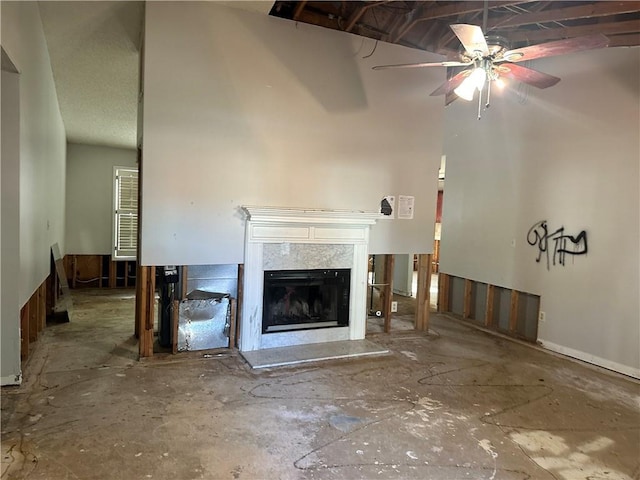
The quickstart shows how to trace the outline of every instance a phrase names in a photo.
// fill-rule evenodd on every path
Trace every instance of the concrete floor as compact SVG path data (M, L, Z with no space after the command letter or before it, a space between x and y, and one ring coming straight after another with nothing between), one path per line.
M73 291L74 307L71 323L47 327L25 369L25 383L19 388L2 388L2 479L381 479L591 479L638 479L640 475L640 384L627 378L561 358L515 342L480 332L455 320L433 315L429 335L408 331L368 335L368 339L389 349L392 354L252 371L237 353L205 356L197 351L138 363L133 331L133 292Z

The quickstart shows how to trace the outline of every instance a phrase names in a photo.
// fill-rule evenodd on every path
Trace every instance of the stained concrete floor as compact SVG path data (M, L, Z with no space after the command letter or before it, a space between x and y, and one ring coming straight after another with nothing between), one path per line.
M73 291L74 307L71 323L49 326L36 343L36 349L25 368L25 383L17 388L2 388L2 479L367 479L591 479L638 479L640 475L640 384L630 379L567 360L509 340L483 333L450 318L433 315L429 335L408 331L371 335L367 338L391 350L390 355L328 361L298 366L251 371L238 353L206 356L199 352L138 362L133 338L133 292Z

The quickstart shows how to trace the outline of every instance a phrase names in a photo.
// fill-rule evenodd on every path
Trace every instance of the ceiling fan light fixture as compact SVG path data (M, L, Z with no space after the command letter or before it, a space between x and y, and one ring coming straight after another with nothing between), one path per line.
M471 101L473 98L476 89L476 85L470 74L458 87L454 89L454 93L459 97L467 101Z
M472 79L474 84L478 91L482 90L485 84L487 75L485 68L480 67L475 69L468 78Z

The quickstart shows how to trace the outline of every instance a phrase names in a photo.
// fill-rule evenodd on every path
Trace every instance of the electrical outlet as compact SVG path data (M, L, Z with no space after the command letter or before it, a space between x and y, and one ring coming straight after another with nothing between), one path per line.
M544 311L540 311L539 314L539 321L541 322L545 322L546 320L546 315Z
M392 301L391 304L391 312L393 313L397 312L398 306L398 302L396 301Z

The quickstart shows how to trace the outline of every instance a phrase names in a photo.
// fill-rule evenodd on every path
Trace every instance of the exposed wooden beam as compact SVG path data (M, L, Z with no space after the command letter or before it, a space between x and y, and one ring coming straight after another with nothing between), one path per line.
M516 15L508 15L503 19L494 19L489 21L487 30L499 28L513 27L531 24L555 22L585 18L590 18L601 17L634 12L640 10L640 1L625 1L611 2L607 1L584 5L573 6L562 8L551 9L538 12L528 13L523 13Z
M358 21L364 14L368 10L373 7L379 6L390 2L390 0L381 1L369 2L363 6L355 10L348 19L347 24L344 30L347 32L351 32L354 27Z
M640 33L630 33L632 34L615 35L608 37L610 38L609 47L630 46L636 46L640 45Z
M388 29L388 34L383 36L382 40L392 43L392 39L397 35L397 31L406 23L406 19L401 16L397 16Z
M299 18L307 3L307 1L299 1L297 4L293 14L292 20L297 21Z
M298 19L298 21L327 28L336 29L341 29L339 23L339 18L335 17L329 18L328 14L321 13L309 9L302 11L302 12Z
M545 41L549 41L566 38L571 38L581 36L601 33L605 35L612 35L632 33L638 33L639 22L635 19L634 21L616 22L605 24L596 24L537 30L515 31L509 34L509 39L513 42L521 42L528 41L532 42Z
M415 8L409 12L403 17L398 17L399 22L394 27L392 31L390 31L389 38L392 43L397 43L401 38L405 36L407 32L417 24L416 18L424 17L425 11L435 2L424 2L419 7Z
M493 285L489 284L487 285L486 302L486 307L484 323L485 327L494 327L494 310L495 288Z
M30 327L29 325L30 321L29 302L27 302L22 308L20 312L21 348L20 350L21 354L21 360L26 360L29 355L29 337Z
M430 307L430 294L431 272L432 254L418 254L417 294L415 318L415 330L428 332Z
M414 26L421 22L432 20L445 17L455 17L470 13L481 12L484 7L484 2L471 1L469 2L456 2L442 6L425 9L420 16L402 28L402 29L397 35L396 41L392 40L394 44L409 32ZM496 1L490 3L489 8L493 8L528 3L524 1Z
M155 288L155 266L137 266L136 291L136 331L139 337L139 357L149 357L153 356L153 340L154 318Z
M382 304L384 319L384 333L389 333L391 328L391 304L393 296L393 273L395 260L395 256L391 254L385 255L384 272L384 281L383 279L384 286L381 292L384 294Z
M449 295L450 275L443 273L439 273L438 290L438 313L445 313L450 311L449 299Z
M509 327L509 331L512 335L515 333L517 328L518 312L518 308L519 292L515 290L512 290L511 293L510 306Z
M465 279L464 282L463 308L463 319L471 318L472 306L473 281L469 279Z

